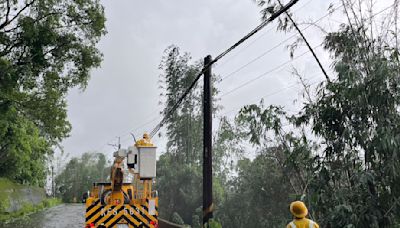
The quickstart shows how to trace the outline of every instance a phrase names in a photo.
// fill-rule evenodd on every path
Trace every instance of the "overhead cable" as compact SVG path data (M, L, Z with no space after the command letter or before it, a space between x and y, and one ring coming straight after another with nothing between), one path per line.
M207 69L237 47L244 42L263 28L286 11L296 3L299 1L297 0L292 0L284 6L283 6L276 12L272 14L269 18L265 20L259 25L247 34L234 44L227 49L221 53L208 64L204 66L202 70L198 73L194 80L191 84L185 91L175 104L165 114L162 120L155 127L150 133L150 137L153 137L158 132L168 119L176 110L190 92L195 86L197 82Z
M256 99L254 99L251 101L249 102L256 102L257 100L262 99L275 95L284 91L288 89L293 88L298 85L298 83L295 83L291 84L278 90L271 92L268 93ZM222 116L224 116L232 112L237 111L244 106L242 105L238 106L237 106L223 113ZM321 74L319 73L313 76L309 79L310 81L317 78ZM320 82L322 81L316 81L309 84L308 85L310 86Z
M230 60L235 57L243 51L250 47L251 46L255 43L261 38L265 36L267 34L274 29L273 27L267 30L263 33L248 44L238 51L232 56L223 62L218 65L219 68L226 64ZM295 12L297 12L302 9L309 4L309 3L314 0L310 0L308 1L294 11Z
M288 41L293 38L296 37L296 34L294 34L292 35L286 39L280 42L271 48L267 50L258 56L248 62L230 73L225 76L221 78L220 82L221 82L228 78L232 76L243 69L264 56ZM330 12L319 18L312 23L307 26L300 31L303 31L307 30L307 29L323 19L331 14ZM333 9L333 12L343 6L341 5L339 5L339 6Z
M227 92L222 94L220 97L221 98L228 95L241 88L246 86L251 83L252 83L257 80L262 78L279 69L291 62L301 57L310 52L311 51L307 50L294 58L284 62L281 64L261 74L256 77L249 80L242 84ZM322 44L322 43L320 44L315 46L314 48L317 48L321 46Z
M286 11L285 12L286 15L292 23L295 28L306 44L308 48L312 54L314 58L318 64L319 67L323 73L328 83L330 83L330 79L325 69L322 65L319 59L311 46L301 30L299 28L295 22L290 14ZM282 7L282 4L280 0L278 0L278 2Z

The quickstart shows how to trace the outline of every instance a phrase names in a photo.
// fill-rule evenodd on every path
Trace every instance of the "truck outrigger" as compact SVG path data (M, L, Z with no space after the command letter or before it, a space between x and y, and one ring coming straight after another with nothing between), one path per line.
M85 224L87 228L92 227L105 227L109 228L114 227L141 227L158 228L158 196L157 191L152 190L153 181L156 176L156 148L152 143L148 134L144 134L142 139L138 140L135 144L127 149L120 149L113 154L114 158L114 162L111 168L110 182L106 183L94 183L92 188L86 201L86 219ZM124 183L123 162L126 159L129 172L133 175L133 179L131 183Z

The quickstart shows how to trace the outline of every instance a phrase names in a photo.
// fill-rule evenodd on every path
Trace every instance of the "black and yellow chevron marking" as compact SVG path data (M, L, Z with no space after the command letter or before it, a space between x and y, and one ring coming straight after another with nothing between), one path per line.
M158 211L156 211L156 215L150 215L147 208L148 204L146 205L119 205L115 206L111 205L101 205L100 201L95 201L91 206L87 207L86 212L86 224L94 223L97 226L101 224L105 225L107 227L113 227L119 222L125 221L125 223L129 224L129 227L151 227L149 222L153 221L157 222Z

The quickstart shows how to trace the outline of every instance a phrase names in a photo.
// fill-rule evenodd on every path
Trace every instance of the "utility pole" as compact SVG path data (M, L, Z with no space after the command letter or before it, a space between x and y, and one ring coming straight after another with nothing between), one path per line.
M209 54L204 60L204 67L207 67L204 73L204 83L203 106L203 122L204 120L203 129L203 225L208 223L209 219L213 218L213 209L212 186L212 99L211 76L211 64L212 58Z

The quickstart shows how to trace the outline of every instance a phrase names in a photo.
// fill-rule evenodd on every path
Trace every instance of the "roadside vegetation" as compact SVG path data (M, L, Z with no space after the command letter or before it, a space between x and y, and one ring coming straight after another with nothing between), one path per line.
M39 186L44 186L47 173L48 162L52 157L53 151L68 134L71 128L67 118L66 96L69 90L74 87L85 88L90 77L90 69L100 66L102 56L95 46L101 36L105 34L104 19L104 9L97 0L74 1L70 0L55 1L43 0L19 1L1 0L0 5L0 175L18 183Z
M12 182L9 180L4 178L0 178L0 222L4 222L13 219L51 207L55 206L61 203L61 200L57 198L50 198L45 195L44 189L37 187L32 187L19 184ZM31 198L30 199L23 194L27 192L31 192L31 195L35 195L36 198L39 198L40 203L33 203ZM17 210L13 210L12 204L16 204L20 208Z
M60 146L61 141L68 136L71 126L67 119L66 95L71 88L78 87L83 90L86 86L90 77L90 70L100 65L102 54L96 49L96 44L105 33L105 20L103 6L96 0L84 0L80 1L64 0L59 1L41 0L24 1L20 0L0 0L0 177L5 178L0 180L0 219L5 219L24 214L57 204L60 200L43 198L42 202L36 205L24 204L22 209L15 212L5 213L4 209L8 207L11 192L16 188L22 188L19 183L32 189L38 187L44 191L47 176L50 174L49 165L53 157L53 151Z
M294 114L280 106L267 104L264 100L242 107L233 120L221 115L223 109L218 100L218 75L213 75L214 116L218 123L214 133L213 168L213 183L215 211L214 227L283 227L292 219L287 206L294 200L302 200L308 205L311 218L324 227L398 227L400 223L400 70L398 28L398 1L394 0L389 11L375 12L371 1L359 1L341 0L326 11L340 13L346 19L335 31L328 31L321 27L324 50L329 54L332 72L313 90L303 79L308 77L293 71L304 87L304 97L301 110ZM90 70L100 65L102 56L95 46L105 33L104 10L98 0L73 0L50 1L46 0L14 1L0 0L0 176L9 180L1 179L0 188L16 188L16 183L43 188L49 171L47 167L53 155L53 151L70 132L71 126L67 119L66 95L72 87L86 88L90 75ZM199 84L165 123L160 134L167 140L167 145L157 163L157 189L159 193L159 209L161 217L176 223L198 228L202 226L202 85ZM108 178L108 164L103 154L95 152L71 159L56 178L56 193L64 202L77 202L93 183ZM176 45L166 49L160 65L161 103L165 113L171 108L200 71L203 63L192 59L189 53L182 53ZM35 206L27 205L14 214L0 213L0 219L28 213L58 203L54 198ZM279 1L256 0L264 19L279 7ZM277 25L280 32L296 32L289 18L282 17ZM289 46L289 56L293 58L298 48L304 44L304 39L298 39ZM0 194L0 212L9 206L5 194Z
M9 212L0 212L0 223L3 222L10 222L11 220L18 219L24 216L44 210L58 205L62 203L61 199L55 198L46 198L39 204L38 205L26 204L23 205L22 209L15 212L7 213Z
M56 197L60 198L63 202L70 203L76 203L82 202L82 198L84 193L91 190L92 184L95 182L102 182L109 181L110 165L105 158L104 154L98 153L84 153L81 157L77 158L72 158L65 166L59 175L55 179Z
M347 19L334 31L327 31L322 28L324 38L323 47L330 55L332 72L313 91L303 79L309 75L294 74L304 84L304 97L301 110L295 114L287 111L284 107L267 104L263 101L243 107L233 120L219 115L221 108L215 99L214 114L219 123L214 135L214 190L215 218L225 227L284 227L292 218L287 207L292 200L304 200L309 207L310 217L320 223L321 227L394 227L399 225L400 217L400 149L400 110L400 73L397 0L386 11L376 12L372 3L368 1L342 1L329 7L328 11L336 11ZM185 223L195 227L201 227L202 213L201 193L202 189L202 144L201 83L165 124L163 135L168 141L166 150L158 160L157 186L160 198L160 214L177 223ZM160 66L163 104L167 111L193 80L202 67L202 61L192 61L189 53L181 53L178 47L172 46L167 49ZM256 1L261 8L263 19L280 6L278 1ZM285 32L296 32L289 19L283 17L278 24L278 30ZM289 48L289 53L292 58L299 47L304 44L304 40L298 39ZM218 98L218 84L214 81L214 97ZM219 75L213 75L215 81L219 79ZM256 157L249 157L255 151Z

